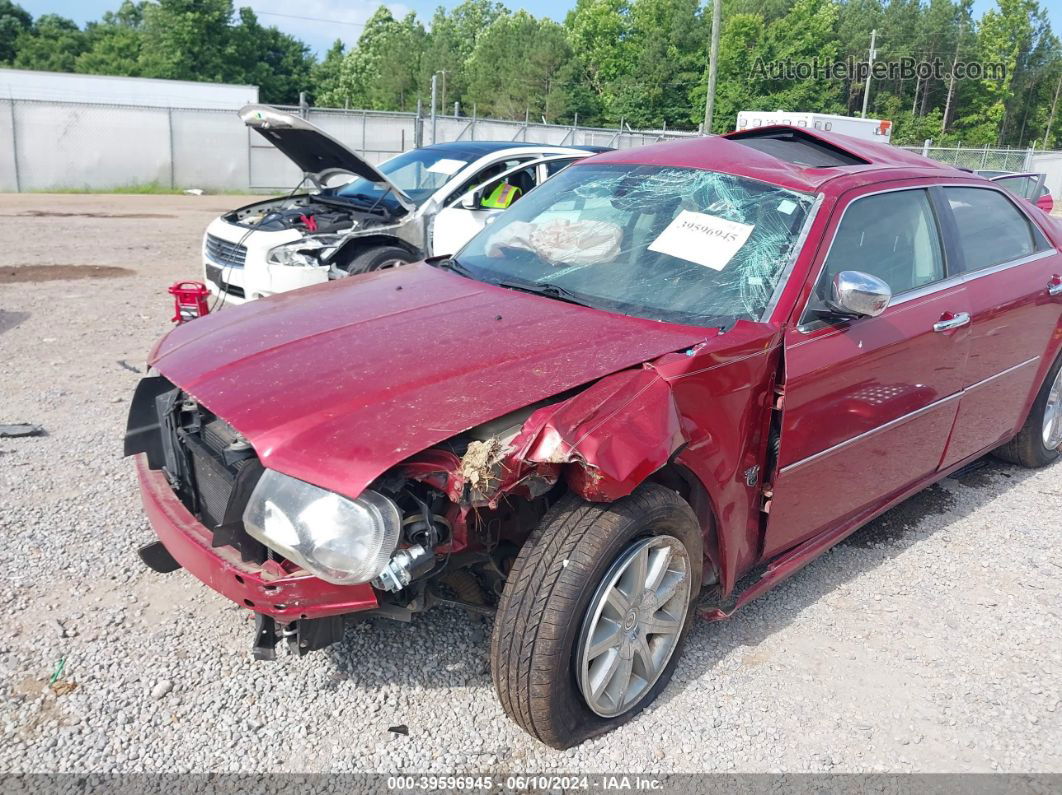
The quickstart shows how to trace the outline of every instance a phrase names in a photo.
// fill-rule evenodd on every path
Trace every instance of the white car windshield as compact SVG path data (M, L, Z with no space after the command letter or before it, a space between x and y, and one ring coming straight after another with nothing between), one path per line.
M454 153L436 149L414 149L396 156L377 166L378 170L417 205L421 204L468 164L467 160L459 158ZM387 187L363 178L358 178L330 192L334 197L355 201L360 204L373 204L377 202L389 209L400 207L397 198L387 194Z
M760 319L794 250L814 197L753 180L718 172L687 168L587 163L564 170L502 214L468 243L455 260L475 279L551 295L615 312L658 320L710 326L740 319Z

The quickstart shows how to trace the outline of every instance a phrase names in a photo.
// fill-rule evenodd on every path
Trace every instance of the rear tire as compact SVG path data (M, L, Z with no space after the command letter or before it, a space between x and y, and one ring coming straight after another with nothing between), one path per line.
M995 450L994 454L1004 461L1028 468L1040 468L1055 462L1061 455L1059 447L1062 442L1062 356L1060 356L1050 370L1032 406L1028 417L1019 433L1010 441Z
M647 482L629 496L610 504L590 503L569 494L549 510L523 546L510 573L498 609L491 641L491 667L494 684L504 711L525 731L553 748L564 749L621 725L651 703L669 682L695 612L692 608L700 589L703 560L700 527L690 506L671 489ZM610 601L633 559L645 549L647 568L636 569L643 597L632 596L618 616L629 615L629 622L615 621L615 642L597 635L603 602ZM592 709L583 689L595 696L586 665L591 646L607 646L609 654L630 662L625 669L615 668L626 681L612 688L613 678L603 688L621 694L609 701L598 692ZM650 625L662 631L639 636Z
M411 262L415 259L407 250L397 246L382 246L368 249L355 256L344 269L351 275L358 274L395 267Z

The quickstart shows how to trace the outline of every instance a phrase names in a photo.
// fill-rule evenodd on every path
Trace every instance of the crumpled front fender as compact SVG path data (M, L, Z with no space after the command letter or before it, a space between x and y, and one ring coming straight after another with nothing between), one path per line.
M408 477L430 483L464 507L496 506L500 497L510 493L532 498L544 493L563 476L572 491L590 501L613 501L629 494L688 442L670 384L651 364L604 377L571 398L538 409L529 416L515 436L471 442L462 458L444 450L429 450L408 459L399 470Z
M623 371L604 378L568 400L542 408L531 415L513 442L511 457L520 463L561 464L570 489L591 501L611 501L630 494L645 478L664 465L686 441L670 384L650 365L640 369Z

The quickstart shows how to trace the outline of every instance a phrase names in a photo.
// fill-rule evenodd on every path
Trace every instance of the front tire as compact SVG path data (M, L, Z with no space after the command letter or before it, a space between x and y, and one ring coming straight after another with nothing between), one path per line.
M625 498L610 504L589 503L569 494L551 509L523 546L507 580L495 621L491 646L492 677L501 703L507 714L528 733L554 748L564 749L623 724L651 703L669 682L694 615L692 608L700 589L703 547L699 525L689 505L673 491L655 483L647 483Z
M995 451L996 456L1008 462L1028 468L1040 468L1048 465L1059 459L1062 442L1062 356L1060 356L1049 371L1044 383L1033 404L1026 422L1015 437Z
M354 257L344 269L351 275L386 269L406 264L413 261L414 257L406 250L397 246L381 246L366 250Z

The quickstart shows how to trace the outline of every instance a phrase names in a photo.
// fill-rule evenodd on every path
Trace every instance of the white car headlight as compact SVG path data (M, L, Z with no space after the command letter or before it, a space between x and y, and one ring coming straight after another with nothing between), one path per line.
M270 249L267 255L267 261L271 264L302 267L319 267L325 264L321 261L334 253L341 241L341 237L334 235L321 235L281 245Z
M401 528L400 512L392 500L372 490L365 490L355 501L272 470L266 470L253 491L243 515L244 526L251 536L322 579L335 584L346 585L369 582L383 571L397 545Z

